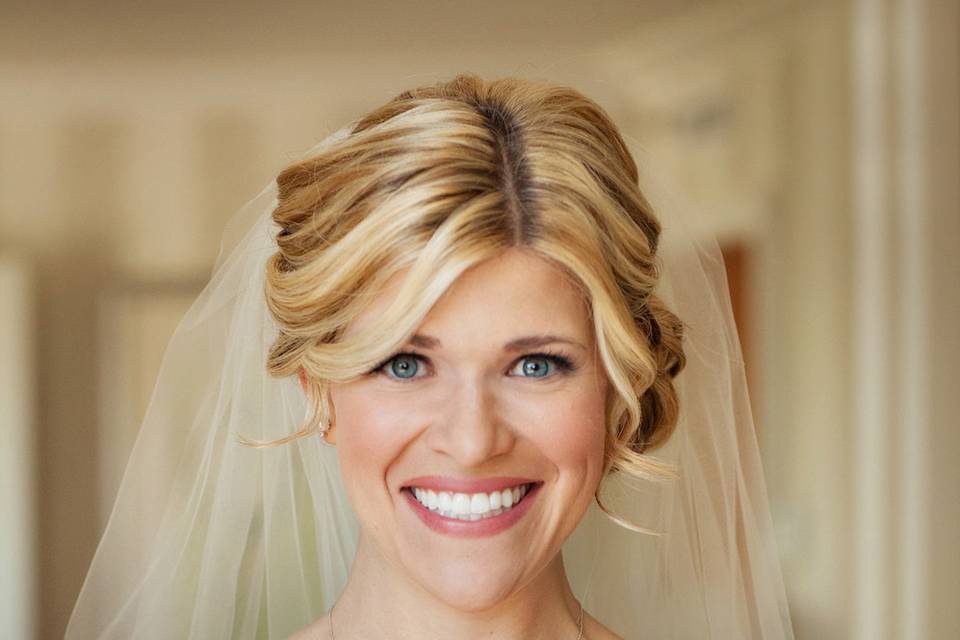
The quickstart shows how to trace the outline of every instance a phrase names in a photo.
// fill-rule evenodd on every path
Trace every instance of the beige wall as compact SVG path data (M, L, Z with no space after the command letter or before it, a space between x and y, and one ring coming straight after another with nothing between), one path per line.
M924 379L929 382L929 430L926 441L925 476L921 496L927 514L920 551L924 553L924 568L930 572L924 588L928 598L920 615L934 622L930 626L931 634L960 634L960 607L956 606L960 585L960 555L955 552L960 524L960 396L957 392L960 367L960 291L956 276L960 271L960 149L960 85L960 7L957 2L926 2L922 14L926 35L923 51L925 97L919 115L926 145L923 187L928 190L927 208L932 223L925 232L924 259L930 302L929 324L923 334L925 353L930 355L929 369Z
M385 15L370 6L367 19L339 13L320 25L323 11L267 17L246 6L230 18L231 40L207 9L182 16L141 14L117 4L114 22L37 9L0 27L0 229L0 248L16 247L35 274L35 433L32 478L37 519L37 638L60 637L105 520L165 339L182 307L208 275L223 221L288 160L340 125L402 89L468 69L486 75L522 74L570 83L604 104L651 161L703 215L703 226L749 248L755 389L763 455L797 638L849 638L873 605L862 593L856 559L865 522L857 513L864 461L856 439L869 432L859 411L858 324L868 306L857 306L858 206L854 125L858 121L856 37L865 2L617 3L605 12L571 2L536 4L510 15L505 2L473 21L452 8L413 18L386 11L403 29L384 30ZM931 632L956 628L957 560L944 561L957 526L957 400L949 385L957 377L956 294L950 274L957 273L956 159L956 4L928 2L929 56L922 123L928 129L929 225L923 235L930 291L954 291L954 297L929 296L928 359L920 364L930 383L925 452L929 473L919 494L929 501L924 586L930 597L925 626ZM898 594L899 571L885 574L889 594ZM891 546L882 563L907 563ZM895 451L901 434L888 431L889 451ZM375 33L368 43L344 34Z
M854 165L857 293L854 316L857 340L854 427L854 520L855 540L853 628L857 638L950 638L960 633L960 612L954 604L960 584L960 559L953 549L960 523L960 434L958 430L956 382L960 367L960 342L952 328L960 324L960 289L955 282L960 244L958 92L960 10L956 2L859 2L855 4L854 56Z
M32 275L24 260L12 253L0 254L0 379L0 434L4 438L0 450L0 504L3 508L0 518L0 564L4 569L0 576L0 637L29 638L33 636L36 603L33 597L36 586L37 523L34 511L34 483L35 451L32 435L36 426L32 400L34 396L33 335L33 297L31 293Z

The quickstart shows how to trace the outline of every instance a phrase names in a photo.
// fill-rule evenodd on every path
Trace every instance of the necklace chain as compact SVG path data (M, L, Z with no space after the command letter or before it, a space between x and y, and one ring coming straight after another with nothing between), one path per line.
M578 634L575 640L583 640L583 604L578 602L579 606L579 611L577 620L578 630ZM333 611L334 607L332 606L329 612L328 619L329 623L330 635L331 640L335 640L334 626L333 623Z

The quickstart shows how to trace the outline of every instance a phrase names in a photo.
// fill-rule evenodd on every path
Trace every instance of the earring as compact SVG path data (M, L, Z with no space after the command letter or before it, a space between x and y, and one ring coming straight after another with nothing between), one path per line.
M319 435L323 444L330 447L334 447L336 445L327 441L327 435L330 431L333 425L332 421L327 424L325 428L318 430Z
M327 434L329 433L332 426L332 420L327 422L326 427L316 429L316 433L320 436L322 443L327 446L336 446L333 444L329 443L326 439ZM302 424L307 425L314 419L309 405L305 411L304 418ZM301 433L307 433L307 427L305 426L301 429Z
M330 433L330 430L333 426L333 420L328 420L326 426L322 429L317 429L317 433L320 434L320 442L330 447L336 446L327 441L327 434ZM307 415L310 415L310 410L307 408Z

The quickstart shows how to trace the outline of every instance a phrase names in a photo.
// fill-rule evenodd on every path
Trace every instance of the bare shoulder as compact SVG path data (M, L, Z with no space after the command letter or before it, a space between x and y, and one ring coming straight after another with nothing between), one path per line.
M584 638L587 640L623 640L623 638L605 626L587 613L585 613L584 622Z
M324 616L306 627L298 631L289 637L288 640L331 640L329 632L328 617Z

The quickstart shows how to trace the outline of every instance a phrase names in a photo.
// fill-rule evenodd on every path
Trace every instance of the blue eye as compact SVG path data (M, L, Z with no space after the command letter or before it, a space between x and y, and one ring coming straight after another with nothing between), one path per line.
M523 376L530 377L544 377L550 372L552 363L547 358L540 356L530 356L521 360L520 365Z
M531 354L520 359L513 372L520 371L514 375L524 377L541 378L546 377L555 373L559 370L564 373L572 371L574 367L569 359L561 356L545 354Z
M528 378L545 378L574 371L576 367L569 358L561 355L545 353L536 353L527 355L519 359L510 371L509 375ZM391 379L401 381L411 380L429 375L425 367L426 362L424 357L416 353L409 352L395 354L370 371L370 374L379 374Z
M416 377L420 369L420 358L414 354L406 353L402 353L394 356L378 367L375 371L383 371L387 373L388 377L404 380Z

